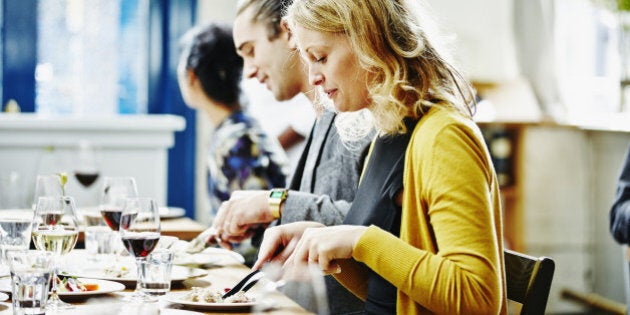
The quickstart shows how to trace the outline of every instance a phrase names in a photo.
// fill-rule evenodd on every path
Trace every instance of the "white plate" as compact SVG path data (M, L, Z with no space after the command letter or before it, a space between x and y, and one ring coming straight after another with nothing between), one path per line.
M201 253L203 254L210 255L226 255L241 263L244 263L245 261L244 257L240 254L236 252L224 248L210 247L209 247L204 249Z
M205 265L214 264L220 261L220 259L214 255L202 253L195 254L191 254L184 252L176 252L174 257L173 264L178 265Z
M168 219L182 217L185 215L185 211L183 208L173 207L160 207L159 210L160 218L163 219Z
M187 293L180 293L178 294L168 294L162 298L163 300L170 303L182 305L192 309L214 311L229 311L248 310L257 304L256 302L238 303L217 303L195 302L184 300L183 298Z
M9 299L9 296L7 294L3 293L0 292L0 302L1 302L5 301Z
M117 277L104 273L104 266L100 266L88 267L83 269L70 271L66 270L65 272L70 275L81 277L114 281L125 283L135 283L137 279L136 265L124 265L130 272L122 277ZM179 282L191 278L201 277L209 274L206 270L195 268L190 268L176 265L172 267L171 280L173 282Z
M118 282L104 280L98 279L78 278L81 282L88 283L94 283L98 284L98 290L78 292L58 292L59 297L73 297L82 296L97 295L115 292L121 291L125 289L125 285ZM0 291L9 292L11 291L11 283L10 279L2 279L0 282Z

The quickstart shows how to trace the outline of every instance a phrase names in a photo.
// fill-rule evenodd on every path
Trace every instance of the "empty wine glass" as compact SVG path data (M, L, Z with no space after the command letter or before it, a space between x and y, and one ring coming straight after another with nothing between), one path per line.
M256 304L253 308L253 313L258 314L262 314L268 311L275 310L284 311L288 313L299 312L295 309L291 309L290 303L279 303L279 300L289 298L308 311L320 315L328 315L329 313L325 284L323 274L317 264L293 264L284 266L280 263L274 262L264 266L262 270L265 276L258 284L259 288L255 297Z
M73 306L60 300L57 294L57 277L59 266L59 258L72 250L76 243L78 235L79 226L76 214L76 206L73 198L66 196L59 196L55 197L39 197L36 207L32 228L32 235L35 246L38 250L51 252L56 256L55 259L52 277L53 281L52 285L51 294L47 302L47 309L62 309L73 308Z
M138 197L137 187L134 177L105 177L102 188L99 208L103 218L109 227L114 232L112 249L117 260L120 253L119 229L122 212L127 198L133 198Z
M56 196L61 196L65 195L65 188L62 179L62 175L38 175L36 179L35 190L33 198L32 209L35 210L39 197Z
M141 272L142 264L150 253L154 250L160 238L160 225L159 208L155 200L151 198L128 198L125 203L120 221L119 231L122 242L129 253L136 259L137 271L137 284L134 293L125 300L136 302L156 301L155 297L145 294L140 290Z

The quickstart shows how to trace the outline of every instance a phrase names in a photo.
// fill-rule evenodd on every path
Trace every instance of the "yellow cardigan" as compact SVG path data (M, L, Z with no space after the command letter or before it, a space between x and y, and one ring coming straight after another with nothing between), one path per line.
M480 131L473 121L451 110L433 108L416 124L406 152L403 181L402 219L399 238L375 226L370 226L360 238L353 251L353 259L340 262L342 272L334 277L358 297L366 299L366 265L398 288L397 314L507 314L502 237L502 213L498 184L489 154Z

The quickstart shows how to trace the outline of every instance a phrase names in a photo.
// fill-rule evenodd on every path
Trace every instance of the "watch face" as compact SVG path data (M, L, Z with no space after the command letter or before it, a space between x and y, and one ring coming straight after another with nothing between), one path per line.
M275 198L281 198L281 197L283 193L282 191L274 191L272 192L270 197Z

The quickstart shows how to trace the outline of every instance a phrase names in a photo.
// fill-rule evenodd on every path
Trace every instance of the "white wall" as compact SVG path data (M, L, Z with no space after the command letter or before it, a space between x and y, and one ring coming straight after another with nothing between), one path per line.
M523 140L523 208L525 233L524 237L528 254L550 256L556 261L556 268L547 312L574 312L582 309L578 304L560 299L560 290L567 288L583 293L596 293L606 298L625 303L624 290L624 263L620 246L615 243L608 230L608 215L614 196L617 179L626 148L630 143L630 133L581 130L573 127L527 127Z

